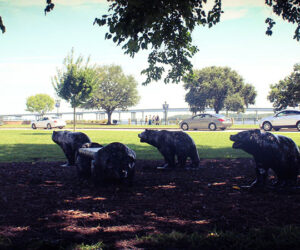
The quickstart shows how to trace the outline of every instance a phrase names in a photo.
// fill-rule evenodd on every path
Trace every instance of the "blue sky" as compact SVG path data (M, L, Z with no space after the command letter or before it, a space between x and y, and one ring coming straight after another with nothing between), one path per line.
M45 6L45 0L0 0L0 12L7 30L6 34L0 35L0 114L19 113L24 113L26 108L26 97L40 93L46 93L55 98L55 93L50 80L56 73L56 69L61 67L63 59L73 46L77 55L91 56L91 61L100 65L109 64L116 64L121 65L126 74L132 74L140 84L145 78L139 72L147 66L147 52L140 53L133 59L124 54L122 50L110 41L103 38L107 29L92 25L95 18L107 13L108 5L105 0L54 0L55 10L45 16L43 10ZM292 39L296 26L283 21L272 14L269 8L264 5L264 0L224 0L224 11L222 21L212 28L198 27L193 31L193 40L200 50L192 60L194 67L198 69L208 66L228 66L235 70L244 78L245 82L253 84L259 93L255 106L262 107L272 107L266 99L269 89L269 85L276 83L291 73L294 64L300 62L300 43ZM181 84L165 84L161 82L154 82L145 87L140 85L138 89L142 99L136 108L159 108L166 100L173 107L188 107L184 100L185 92ZM264 21L269 15L276 20L273 37L265 36L266 25ZM69 111L69 105L65 103L62 108Z

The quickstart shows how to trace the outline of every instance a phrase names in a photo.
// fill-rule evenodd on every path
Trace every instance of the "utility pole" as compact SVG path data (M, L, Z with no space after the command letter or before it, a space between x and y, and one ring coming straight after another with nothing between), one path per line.
M163 107L165 115L165 125L167 125L168 114L169 104L167 104L166 100L165 103L164 102Z

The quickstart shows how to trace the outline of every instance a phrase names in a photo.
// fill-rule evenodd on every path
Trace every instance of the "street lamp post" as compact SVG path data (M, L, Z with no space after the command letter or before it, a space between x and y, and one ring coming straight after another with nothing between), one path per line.
M167 104L166 100L164 104L163 103L163 108L165 116L165 125L167 125L167 118L169 106L169 104Z
M57 109L57 115L59 118L59 112L60 104L61 100L57 99L55 105L55 106Z

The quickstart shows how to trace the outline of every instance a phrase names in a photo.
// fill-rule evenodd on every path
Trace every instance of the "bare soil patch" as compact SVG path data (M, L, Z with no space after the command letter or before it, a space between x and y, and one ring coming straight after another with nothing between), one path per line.
M250 184L254 177L254 163L252 159L201 159L201 170L190 170L178 169L170 171L155 169L163 162L157 161L137 161L137 169L134 187L129 187L125 185L114 184L103 187L95 187L89 182L80 182L77 177L75 167L60 168L61 162L7 163L0 163L0 243L7 246L21 249L30 248L53 248L69 246L75 243L92 244L102 240L106 245L117 248L134 248L136 243L136 236L140 237L154 233L168 233L175 231L188 233L197 232L208 232L215 229L220 230L246 231L252 228L260 228L272 226L300 225L300 215L299 211L300 193L266 191L262 192L249 192L238 187Z

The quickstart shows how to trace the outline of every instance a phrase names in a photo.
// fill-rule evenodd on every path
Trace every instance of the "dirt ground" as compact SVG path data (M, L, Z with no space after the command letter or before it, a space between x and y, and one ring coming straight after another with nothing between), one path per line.
M103 187L95 187L89 182L80 182L76 176L75 167L60 167L61 162L7 163L0 163L0 243L19 249L34 248L34 244L40 243L43 249L45 245L55 248L59 245L67 246L73 243L81 243L90 244L100 241L116 248L133 248L137 247L135 238L158 232L168 233L174 230L188 233L197 232L202 233L211 230L233 230L246 231L251 228L261 228L269 226L300 225L300 192L293 193L268 191L260 192L251 192L240 188L240 186L250 184L254 177L254 162L250 159L227 159L209 160L201 159L201 170L190 170L178 169L170 171L155 169L163 162L157 161L137 161L137 169L134 187L123 185L114 184Z

